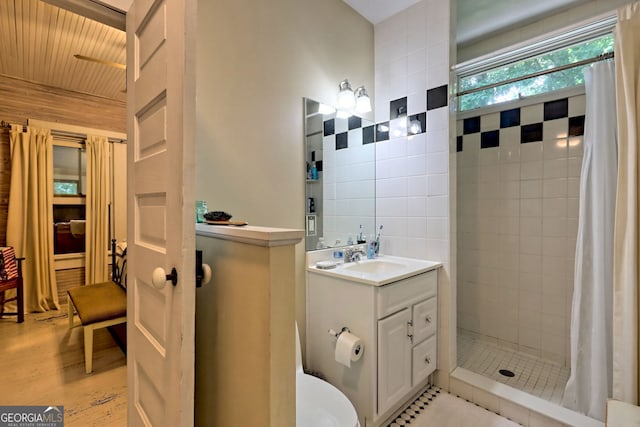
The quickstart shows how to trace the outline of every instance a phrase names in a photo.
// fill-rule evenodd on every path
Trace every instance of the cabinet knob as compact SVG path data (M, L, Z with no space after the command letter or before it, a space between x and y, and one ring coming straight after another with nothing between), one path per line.
M425 359L425 363L428 364L430 364L430 358L428 355Z
M430 315L427 315L425 319L426 324L427 323L431 323L432 319Z

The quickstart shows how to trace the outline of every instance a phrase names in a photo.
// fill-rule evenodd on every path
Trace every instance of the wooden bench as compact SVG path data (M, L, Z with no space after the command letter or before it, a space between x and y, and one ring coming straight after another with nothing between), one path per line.
M112 242L112 280L105 282L77 287L68 290L68 307L69 329L79 326L83 326L84 338L85 370L87 374L92 372L93 335L94 330L120 324L126 322L126 310L127 300L125 287L126 283L126 249L118 254L114 238ZM80 320L80 325L74 325L74 313L77 313Z

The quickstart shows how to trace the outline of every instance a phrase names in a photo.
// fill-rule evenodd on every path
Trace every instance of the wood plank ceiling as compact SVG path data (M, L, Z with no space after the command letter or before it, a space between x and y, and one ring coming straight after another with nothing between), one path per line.
M78 59L73 55L78 55L119 64L125 64L126 56L126 36L124 32L38 0L0 0L0 74L15 78L73 91L122 101L126 101L126 71L103 63Z

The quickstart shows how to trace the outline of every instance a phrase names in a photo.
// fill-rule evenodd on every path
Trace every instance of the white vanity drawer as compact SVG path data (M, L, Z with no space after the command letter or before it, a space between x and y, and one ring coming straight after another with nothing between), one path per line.
M386 285L380 288L377 294L377 305L378 319L394 313L415 303L436 295L437 289L437 271L430 271L428 272Z
M414 343L419 343L435 333L437 329L437 298L433 297L425 301L419 303L413 306L412 320L414 339Z
M412 358L412 385L416 385L437 369L437 350L436 337L432 335L432 337L413 347Z

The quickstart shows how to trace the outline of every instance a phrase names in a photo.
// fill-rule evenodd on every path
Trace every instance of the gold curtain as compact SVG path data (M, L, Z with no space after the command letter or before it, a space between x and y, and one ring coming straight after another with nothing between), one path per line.
M86 220L86 253L85 276L87 284L103 282L108 280L108 202L109 198L108 191L109 186L108 179L109 175L108 168L108 141L106 137L89 135L86 144L87 169Z
M30 312L41 312L59 308L53 256L53 215L52 211L53 193L53 140L50 130L28 127L24 133L21 125L11 125L10 136L11 162L11 179L7 228L7 245L15 247L16 256L26 258L23 265L25 309Z
M618 10L618 23L614 31L615 39L616 89L618 119L618 180L614 239L613 320L613 398L638 405L639 385L639 309L640 223L640 213L638 209L640 190L640 61L640 4L636 2Z

